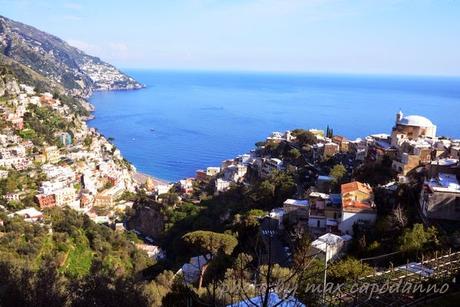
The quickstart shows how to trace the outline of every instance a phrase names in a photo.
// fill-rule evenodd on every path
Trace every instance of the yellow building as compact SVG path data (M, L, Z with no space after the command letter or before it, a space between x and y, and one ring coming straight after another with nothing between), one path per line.
M334 143L338 145L339 145L340 152L348 152L349 150L349 142L345 137L341 136L333 136L332 141Z
M48 163L55 163L59 162L60 158L60 152L57 146L49 146L44 148L44 154L45 158Z
M393 170L405 176L411 171L419 166L420 166L421 159L420 155L413 155L405 153L403 153L400 158L400 159L393 160L392 165Z

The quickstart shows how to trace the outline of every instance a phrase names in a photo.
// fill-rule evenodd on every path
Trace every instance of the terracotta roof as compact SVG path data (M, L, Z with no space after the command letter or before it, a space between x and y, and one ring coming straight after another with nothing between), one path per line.
M332 139L335 141L342 142L348 141L348 139L346 137L337 135L335 137L334 135Z
M362 199L362 201L353 199L354 198L345 196L350 193L356 192L360 192L369 195L370 200L372 196L372 188L367 184L356 181L348 183L341 185L342 199L342 205L344 211L352 211L358 212L364 210L373 210L375 209L371 200L367 201Z
M343 210L346 211L361 211L366 209L373 210L374 208L371 204L366 202L354 201L350 199L343 201Z
M372 193L372 189L369 185L362 183L358 181L352 181L354 182L346 183L341 185L341 193L344 194L356 191L360 191L364 193L368 193L368 194Z

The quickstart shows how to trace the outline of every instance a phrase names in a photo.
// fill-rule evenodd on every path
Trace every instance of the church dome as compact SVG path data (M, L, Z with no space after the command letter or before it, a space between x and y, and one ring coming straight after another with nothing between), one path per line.
M425 117L417 115L410 115L402 118L397 124L409 126L426 127L430 127L434 126L432 122L428 119Z

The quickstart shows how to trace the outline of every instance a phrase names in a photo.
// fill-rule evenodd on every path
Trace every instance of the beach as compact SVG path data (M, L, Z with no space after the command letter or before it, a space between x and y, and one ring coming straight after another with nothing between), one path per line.
M149 177L152 180L155 186L158 185L165 185L169 183L168 181L163 179L157 178L147 174L139 172L137 172L133 175L133 179L134 179L136 183L141 184L145 184Z

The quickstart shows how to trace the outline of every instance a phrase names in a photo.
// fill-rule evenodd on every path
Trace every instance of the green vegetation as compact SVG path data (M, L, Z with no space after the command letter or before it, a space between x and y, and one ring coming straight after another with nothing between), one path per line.
M32 170L20 171L10 170L6 179L0 180L0 199L8 193L16 193L20 192L22 196L21 203L16 205L11 203L6 206L10 207L21 208L25 206L34 206L33 196L35 195L35 191L37 190L40 182L44 180L44 175L41 171L37 170Z
M141 189L135 193L126 192L119 199L134 201L134 207L125 211L129 228L130 222L146 235L151 236L167 253L167 259L156 263L135 245L142 242L132 232L116 232L106 226L95 224L88 217L70 209L55 208L46 210L43 225L27 222L0 212L0 306L186 306L192 299L208 306L225 305L241 299L241 288L248 290L248 295L267 295L270 285L279 284L289 288L299 285L298 298L312 306L319 301L316 296L302 291L308 283L321 283L325 265L319 258L312 259L308 232L285 223L286 231L279 234L278 247L293 256L288 259L278 259L280 263L286 261L288 267L281 266L271 260L273 237L261 235L261 226L266 227L265 218L270 210L281 206L287 198L303 197L319 173L331 175L336 191L348 178L347 168L350 155L344 152L327 159L315 157L313 147L318 138L311 132L303 129L296 129L291 133L297 140L289 142L271 140L257 143L257 152L269 158L281 158L285 170L272 172L260 179L250 168L246 184L233 184L227 192L214 195L214 178L194 182L192 195L180 197L177 187L155 199ZM357 259L389 253L396 254L394 263L401 263L404 257L411 257L438 247L443 238L434 226L427 228L418 223L414 202L417 186L401 185L394 195L380 187L376 187L375 197L378 211L376 226L355 225L350 257L331 263L327 275L329 282L349 283L375 272L369 265ZM78 115L88 115L79 98L65 95L62 87L51 86L21 64L10 61L11 71L0 65L0 74L8 74L8 78L20 73L22 81L33 79L38 91L49 91L74 112L70 119L46 107L30 106L24 118L25 128L17 133L24 139L32 141L35 146L32 150L37 153L43 144L58 145L57 132L75 132ZM7 179L0 181L0 204L11 211L35 205L32 199L44 177L38 168L20 172L11 169ZM354 171L352 178L378 186L395 178L390 157L385 156L382 161L364 163ZM199 279L194 285L185 285L176 271L193 256L204 256L208 263L200 268ZM68 88L79 88L71 72L62 75L62 84ZM15 192L21 192L21 200L7 203L2 196ZM88 150L93 143L93 136L88 136L82 141ZM103 215L108 214L110 208L94 208L94 212ZM333 130L327 126L326 137L333 138ZM130 169L128 160L116 161ZM113 185L108 181L102 189L110 189ZM32 52L27 58L41 60ZM74 184L75 190L81 191L81 184ZM256 293L259 286L266 293ZM7 127L2 121L0 127Z
M37 136L36 131L30 128L25 128L19 132L19 134L23 139L28 140L32 140L36 138Z
M24 83L35 87L37 91L42 92L51 91L52 87L49 80L45 77L35 72L35 71L24 65L23 65L16 61L7 57L0 53L0 75L5 76L9 76L14 77Z
M287 198L291 198L296 191L296 184L295 179L292 174L285 172L276 171L271 173L269 177L265 180L257 182L252 189L248 192L250 199L257 203L256 208L262 208L260 209L270 210L276 207L281 205Z
M326 131L326 137L331 138L334 136L333 129L329 127L329 126L328 124Z
M353 282L357 280L358 278L367 276L372 274L374 271L370 266L365 263L363 263L356 259L352 258L346 258L335 263L329 268L328 273L328 277L330 281L338 283Z
M159 195L160 202L168 206L173 206L178 203L179 199L179 195L177 193L173 192L169 192L167 193L166 193Z
M55 99L59 99L60 101L63 105L67 105L70 109L74 111L75 114L82 116L87 116L91 113L84 108L83 108L82 104L78 98L68 95L63 94L57 91L55 91L53 96Z
M426 228L421 224L414 224L412 229L408 229L404 231L403 235L399 238L400 246L400 250L404 252L418 252L430 245L432 246L438 244L437 235L437 230L433 227Z
M26 139L30 140L36 145L43 145L45 142L51 145L58 145L60 144L57 137L55 136L56 132L60 132L69 130L73 127L73 123L67 121L51 109L44 107L39 107L34 105L30 105L28 111L24 116L24 121L25 129L21 131L22 135L25 135Z
M230 235L226 234L222 234L209 231L196 231L187 234L183 236L184 241L190 244L195 248L197 248L200 253L205 254L210 253L212 257L216 255L220 252L227 254L231 254L234 248L238 244L236 238Z
M132 242L132 238L127 234L116 232L105 226L93 223L87 216L81 215L70 209L53 208L46 213L44 223L49 226L44 227L34 223L28 223L19 218L0 217L4 222L4 226L0 226L0 270L9 274L0 274L0 283L5 286L4 291L0 291L0 302L7 304L14 299L21 303L14 306L36 305L46 299L39 292L42 282L47 282L52 289L48 294L53 305L65 301L64 305L77 305L82 304L89 305L92 300L107 300L107 297L95 298L96 292L87 292L84 297L72 292L72 283L83 291L97 276L99 291L103 292L110 291L114 281L127 285L131 278L152 264L152 260L143 252L137 249ZM27 287L20 281L26 277L28 281ZM25 291L32 291L36 294L31 295ZM131 291L137 291L131 285ZM51 228L52 232L47 231L47 227ZM121 293L129 290L125 289Z
M238 240L234 237L230 235L226 234L217 233L209 231L196 231L194 232L188 233L183 236L183 240L187 243L201 255L209 262L221 254L227 255L231 254L238 243ZM208 267L209 263L201 268L200 272L200 276L198 284L198 289L200 289L202 285L203 281L203 277Z
M87 136L86 136L83 142L86 147L89 148L91 145L93 141L93 138L89 135Z
M362 182L366 182L374 186L381 184L385 184L395 179L396 175L395 171L392 168L392 161L389 156L385 155L382 160L382 161L374 163L365 163L355 170L353 175L357 180Z
M288 153L291 159L296 160L301 157L301 153L298 149L294 148L292 149L288 152Z
M64 87L56 84L52 84L49 79L26 66L10 58L6 57L2 54L0 54L0 76L7 76L19 80L23 83L34 87L37 93L50 92L55 92L54 97L60 99L61 103L70 107L77 115L88 116L89 112L84 108L78 98L65 94Z
M296 137L297 141L301 146L308 145L312 145L316 143L317 139L315 135L309 131L308 130L300 129L296 129L292 131L292 136Z
M171 290L173 286L174 282L174 273L171 271L164 271L155 278L154 281L146 284L142 287L142 296L147 297L147 306L163 306L163 300L168 294Z
M163 207L163 212L167 218L166 219L166 223L165 228L166 232L176 225L178 225L181 223L187 223L187 220L190 220L196 217L204 207L202 207L189 203L185 203L175 208L168 206Z
M341 164L337 164L330 170L329 177L330 175L333 179L333 183L337 185L341 184L342 182L342 180L347 173L346 168Z
M93 253L90 248L89 241L86 236L82 233L79 234L81 235L77 235L68 246L69 246L69 250L65 253L65 261L62 265L62 271L73 277L81 277L86 275L89 273L93 259Z

